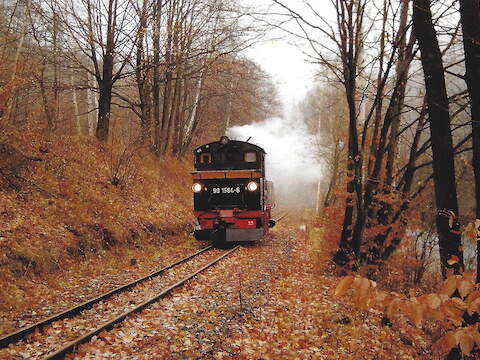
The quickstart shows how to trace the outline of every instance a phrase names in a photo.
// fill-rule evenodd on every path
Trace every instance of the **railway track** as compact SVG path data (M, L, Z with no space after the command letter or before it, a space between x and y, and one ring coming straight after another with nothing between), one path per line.
M8 354L14 358L38 357L45 359L61 359L66 355L75 351L78 345L85 343L103 331L108 331L116 324L120 323L129 315L140 311L169 294L172 290L181 286L186 282L218 262L239 248L238 246L228 250L220 250L209 246L145 276L55 315L0 338L0 358Z
M272 216L274 221L277 223L284 219L284 218L288 217L289 213L288 211L281 211L279 212L273 216Z

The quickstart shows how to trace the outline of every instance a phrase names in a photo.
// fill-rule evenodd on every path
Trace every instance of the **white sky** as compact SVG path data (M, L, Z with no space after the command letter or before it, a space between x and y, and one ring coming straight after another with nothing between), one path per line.
M300 40L279 30L270 32L265 40L256 44L245 52L246 56L253 60L263 68L267 73L271 75L273 80L276 85L287 114L290 112L292 105L303 99L309 89L313 86L316 66L306 61L307 57L298 46ZM247 3L257 7L260 12L267 12L267 9L277 12L284 11L274 6L271 0L246 0ZM296 7L301 4L301 0L284 0L285 5ZM271 20L277 20L281 17L274 16Z
M305 55L297 48L289 43L286 37L282 40L276 40L263 42L256 45L247 51L247 56L260 65L266 72L270 74L278 90L281 99L288 111L293 104L303 99L307 92L312 86L314 82L315 69L313 65L305 61Z

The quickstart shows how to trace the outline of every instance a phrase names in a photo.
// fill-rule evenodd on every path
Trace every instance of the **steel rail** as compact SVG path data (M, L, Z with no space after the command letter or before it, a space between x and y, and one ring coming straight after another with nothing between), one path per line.
M212 248L212 246L208 246L169 265L161 269L155 271L143 277L130 282L82 303L31 325L22 328L12 333L0 338L0 349L20 340L30 333L34 332L38 328L48 325L55 321L61 320L76 315L82 311L91 307L95 304L112 296L118 293L126 291L142 282L155 277L168 270L195 257Z
M168 295L171 291L180 286L203 271L209 268L236 250L241 246L236 246L196 271L164 290L162 292L147 300L132 309L127 311L111 320L107 321L99 327L80 337L70 342L63 347L52 354L48 355L43 359L48 360L52 360L63 359L68 354L75 351L78 345L88 342L89 340L103 331L107 331L113 328L113 326L125 320L128 315L139 312L162 298Z
M285 212L285 214L280 213L283 215L281 216L277 219L275 219L273 220L277 223L284 219L284 218L288 217L289 213L287 212Z

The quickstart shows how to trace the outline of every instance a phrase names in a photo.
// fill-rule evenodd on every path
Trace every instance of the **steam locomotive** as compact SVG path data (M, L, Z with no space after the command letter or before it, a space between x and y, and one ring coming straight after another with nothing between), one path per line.
M250 242L259 240L268 233L269 227L275 226L275 221L271 219L271 211L274 205L273 200L273 183L265 179L265 153L264 149L248 142L231 140L226 136L222 136L220 140L200 146L194 150L194 158L193 185L194 215L197 220L197 224L194 235L197 240L212 240L217 243L230 242Z

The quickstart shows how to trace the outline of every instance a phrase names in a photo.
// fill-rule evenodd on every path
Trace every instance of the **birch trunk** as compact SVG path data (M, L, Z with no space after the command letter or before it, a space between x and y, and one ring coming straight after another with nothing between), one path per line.
M76 127L77 135L81 135L82 134L81 127L78 102L76 85L75 84L74 74L73 69L70 75L70 80L72 91L72 100L74 107L74 114Z
M18 64L20 56L21 50L22 52L25 36L25 31L23 31L18 43L18 45L15 54L12 73L10 81L13 83L15 80L17 75L18 69ZM14 101L13 100L13 96L10 96L7 102L5 115L5 119L10 122L13 108Z

